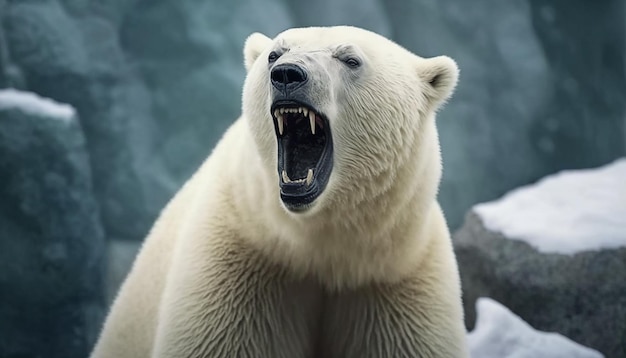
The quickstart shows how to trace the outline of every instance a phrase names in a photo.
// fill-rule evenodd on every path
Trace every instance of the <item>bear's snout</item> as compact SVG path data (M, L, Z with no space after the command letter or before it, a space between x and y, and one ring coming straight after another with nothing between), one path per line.
M295 64L287 63L276 65L271 71L271 81L273 86L284 95L288 94L301 86L307 81L308 77L304 69Z

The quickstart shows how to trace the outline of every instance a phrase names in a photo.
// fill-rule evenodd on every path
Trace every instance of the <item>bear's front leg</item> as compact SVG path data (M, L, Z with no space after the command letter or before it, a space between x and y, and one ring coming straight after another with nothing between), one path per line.
M291 278L284 269L271 264L238 239L222 237L205 247L190 247L179 250L176 265L171 272L160 309L159 321L153 358L248 357L296 358L312 357L318 326L318 308L321 292L314 283Z

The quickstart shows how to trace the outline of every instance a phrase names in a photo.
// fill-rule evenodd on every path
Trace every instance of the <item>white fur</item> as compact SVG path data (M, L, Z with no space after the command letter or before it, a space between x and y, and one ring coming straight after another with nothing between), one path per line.
M243 114L224 136L207 161L166 208L152 230L114 304L92 357L404 357L466 357L458 272L445 221L435 198L441 175L440 153L434 113L451 94L458 79L457 65L447 57L423 59L380 36L356 27L288 29L273 40L259 34L250 35L243 50L247 75L243 92ZM286 211L279 198L276 140L269 107L271 103L267 56L276 45L289 49L278 61L294 61L306 68L318 85L312 97L327 116L334 136L334 168L325 191L304 214ZM347 46L362 59L362 66L353 72L332 55L340 46Z

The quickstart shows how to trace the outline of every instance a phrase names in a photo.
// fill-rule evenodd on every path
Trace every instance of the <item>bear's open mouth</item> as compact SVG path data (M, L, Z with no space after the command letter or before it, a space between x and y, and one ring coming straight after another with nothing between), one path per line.
M311 106L300 102L283 100L274 102L271 108L278 145L278 170L281 193L281 199L287 208L292 211L304 211L323 192L329 179L333 164L332 145L332 140L329 123L325 116Z

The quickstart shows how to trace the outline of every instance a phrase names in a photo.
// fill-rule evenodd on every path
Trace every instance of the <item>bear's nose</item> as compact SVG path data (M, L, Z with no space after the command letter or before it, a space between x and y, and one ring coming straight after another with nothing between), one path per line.
M282 91L288 90L292 90L298 87L303 84L307 81L307 75L305 71L300 67L294 64L281 64L274 67L271 72L271 80L274 87Z

